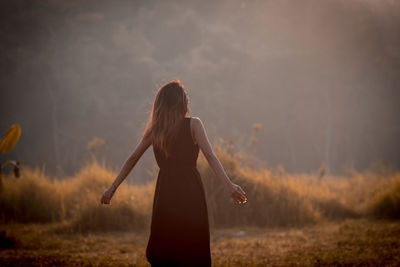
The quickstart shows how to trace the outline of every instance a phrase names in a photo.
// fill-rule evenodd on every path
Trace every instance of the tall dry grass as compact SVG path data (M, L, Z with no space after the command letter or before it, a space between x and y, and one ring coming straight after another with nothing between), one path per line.
M49 178L39 169L24 168L20 178L6 177L3 182L3 189L0 195L0 217L2 223L19 222L42 222L67 221L70 230L83 232L90 231L119 230L140 230L145 228L148 224L150 216L154 187L154 182L145 185L135 186L124 184L120 187L114 197L110 206L104 206L99 203L101 195L114 179L116 174L96 161L92 161L85 166L76 174L72 177L67 177L61 180Z
M400 173L366 171L361 173L354 170L347 170L345 174L340 176L325 175L322 179L320 173L287 173L281 165L275 169L258 169L253 166L246 155L222 144L215 144L214 149L231 179L247 192L248 201L244 206L233 203L219 180L210 168L204 157L200 156L198 166L206 191L211 227L224 227L245 225L260 226L299 226L316 223L325 220L338 220L351 217L365 217L389 219L399 219L400 195ZM19 179L9 176L4 177L2 190L0 194L0 223L65 222L69 231L142 230L149 226L155 185L155 180L145 185L131 185L124 183L118 188L110 206L101 206L100 201L101 195L117 176L115 172L94 160L81 168L75 175L61 179L47 176L43 170L25 167Z
M40 170L38 169L32 170L27 168L22 174L20 178L16 179L14 177L8 176L4 177L2 190L0 193L0 218L3 223L12 222L20 222L24 223L29 222L44 222L57 221L63 218L62 203L59 193L60 183L57 181L53 181Z
M300 195L294 190L286 185L281 177L269 170L256 170L242 165L242 154L234 154L220 146L215 146L215 151L231 180L239 185L245 190L248 200L247 204L239 205L231 201L222 184L210 168L204 157L200 157L199 164L199 170L203 178L207 194L208 205L209 209L210 221L214 226L219 227L242 225L269 226L279 226L302 225L316 222L320 219L320 215L306 198Z
M222 186L208 165L204 157L199 158L199 167L206 189L211 223L215 226L251 225L262 226L300 226L327 220L340 220L348 218L368 217L373 218L396 219L400 218L400 173L392 172L383 166L362 172L351 169L345 169L344 175L333 175L327 174L322 177L319 169L312 173L287 173L282 165L274 169L257 169L249 161L249 156L241 152L236 152L234 144L223 139L219 144L215 144L214 149L226 170L229 177L236 183L242 186L247 193L248 203L243 206L235 204L228 200L227 195Z
M376 183L371 186L369 195L371 196L368 200L368 205L366 205L366 213L371 217L381 219L397 220L400 219L400 173L396 173L389 176L383 177Z

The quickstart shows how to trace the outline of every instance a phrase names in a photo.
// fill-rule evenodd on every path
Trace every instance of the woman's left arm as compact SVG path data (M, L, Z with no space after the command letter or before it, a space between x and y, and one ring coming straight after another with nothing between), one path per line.
M143 154L151 144L151 139L148 135L146 136L144 135L132 153L125 162L116 178L109 188L104 192L101 198L101 204L110 204L110 201L115 192L118 187L125 179L130 172L136 164Z

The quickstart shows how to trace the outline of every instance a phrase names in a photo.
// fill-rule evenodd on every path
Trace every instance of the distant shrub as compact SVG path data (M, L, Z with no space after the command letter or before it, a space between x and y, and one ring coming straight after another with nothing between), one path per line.
M377 188L372 196L367 209L367 215L374 218L381 219L390 219L394 220L396 219L400 219L400 175L396 174L390 178L381 178L384 180L380 182L380 187Z
M136 230L143 230L149 223L150 214L155 183L150 183L146 185L134 186L124 183L120 185L111 201L111 204L106 206L100 204L100 198L102 194L115 178L116 174L95 162L85 166L73 177L62 182L63 187L66 193L64 200L68 217L73 219L71 223L71 229L75 231L85 232L94 231Z
M148 225L149 221L149 217L147 213L143 213L135 209L128 203L118 203L109 207L92 205L94 206L84 208L79 214L76 219L72 221L69 227L72 231L85 232L108 231L131 230L144 230Z
M3 222L20 222L24 223L29 222L48 222L57 221L62 218L62 213L60 208L62 203L58 190L58 181L53 182L38 169L34 170L26 169L19 179L9 177L3 180L3 187L0 196L0 220Z
M230 151L226 151L223 147L215 146L215 151L227 173L234 183L239 184L244 190L248 199L247 203L243 205L239 205L230 201L230 197L224 189L220 180L215 175L203 156L199 162L199 167L206 189L211 224L217 227L221 227L242 225L265 226L286 226L303 225L318 222L320 215L307 199L285 184L280 176L268 170L254 170L241 165L242 160L240 154L235 154Z
M115 178L115 174L93 161L85 166L73 177L53 181L39 170L25 169L20 179L4 179L4 189L0 194L0 217L2 223L15 222L29 223L34 222L41 222L68 221L67 227L74 231L86 232L90 231L119 230L134 230L143 229L148 223L150 215L154 186L154 182L143 186L132 186L125 183L117 190L110 206L102 206L99 201L102 194Z
M320 213L324 218L334 220L339 220L347 218L356 218L360 217L360 214L355 211L350 207L347 205L342 203L337 199L311 199L313 205Z

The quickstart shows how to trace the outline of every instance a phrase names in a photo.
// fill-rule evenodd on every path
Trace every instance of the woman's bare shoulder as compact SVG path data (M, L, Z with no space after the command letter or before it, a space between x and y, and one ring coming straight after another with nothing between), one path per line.
M203 124L200 118L198 117L191 117L191 123L194 129L196 130L204 126L203 125Z
M191 119L192 121L197 122L201 121L201 119L200 118L196 116L192 116Z

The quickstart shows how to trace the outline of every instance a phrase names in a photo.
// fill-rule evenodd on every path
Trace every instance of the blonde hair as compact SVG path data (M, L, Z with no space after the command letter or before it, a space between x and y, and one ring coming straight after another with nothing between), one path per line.
M153 147L160 150L166 157L170 157L170 152L171 146L178 133L178 127L188 113L189 111L188 103L189 101L186 90L184 88L180 80L173 80L160 87L156 95L150 115L150 118L146 126L144 133L145 136L151 136Z

